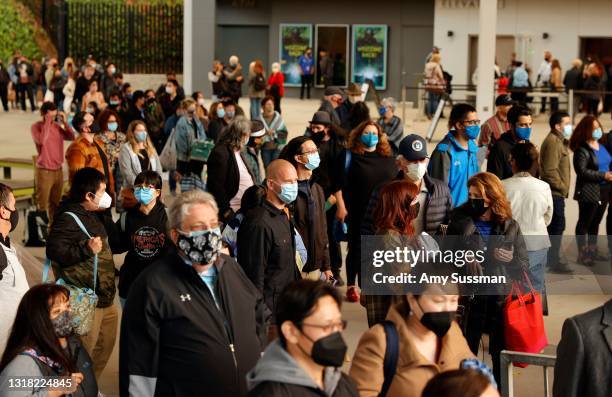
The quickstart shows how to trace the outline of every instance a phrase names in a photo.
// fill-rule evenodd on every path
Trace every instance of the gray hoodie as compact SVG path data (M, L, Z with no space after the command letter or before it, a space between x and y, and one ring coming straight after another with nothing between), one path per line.
M279 340L276 340L267 347L262 357L257 364L247 375L247 389L252 390L260 384L267 381L290 384L312 388L319 389L318 385L314 381L302 368L298 363L282 346ZM329 396L333 395L340 379L342 374L340 368L326 367L324 374L324 379L325 393Z

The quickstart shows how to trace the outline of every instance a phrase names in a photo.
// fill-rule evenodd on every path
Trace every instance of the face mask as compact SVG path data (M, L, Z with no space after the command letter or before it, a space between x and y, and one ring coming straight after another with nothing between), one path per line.
M380 107L379 110L379 115L382 117L384 117L387 111L388 110L384 107Z
M115 107L119 105L119 101L117 101L111 100L110 102L110 106L113 107Z
M596 128L598 129L594 130L592 135L593 139L598 140L602 138L603 133L601 128Z
M414 204L409 207L412 208L412 213L415 219L417 218L420 210L420 203L418 202Z
M166 86L165 91L168 94L172 94L173 92L173 88Z
M371 148L376 147L377 144L379 140L378 136L372 133L368 133L366 134L361 134L360 138L362 142L367 148Z
M225 114L225 112L223 108L218 108L216 112L218 118L224 118Z
M305 165L305 168L312 171L318 167L320 163L320 156L318 152L314 152L316 153L312 153L308 154L307 159L308 157L308 161Z
M314 143L318 146L320 146L320 145L323 140L325 136L325 132L323 131L315 132L311 130L310 131L310 136Z
M213 229L191 232L187 234L179 233L177 244L177 247L192 264L207 265L213 263L219 255L222 247L221 230L218 227Z
M5 219L5 220L10 222L11 226L10 231L11 232L15 230L18 224L19 220L19 213L17 209L13 210L11 210L6 207L4 207L6 210L10 212L10 214L9 219Z
M483 198L479 198L477 199L471 198L470 200L469 198L470 210L471 214L475 217L479 217L483 215L487 210L489 208L485 207L485 202Z
M198 105L203 106L205 105L205 101L204 98L199 98L197 101Z
M359 102L360 102L361 98L360 96L349 96L348 99L351 104L355 104Z
M280 184L281 188L281 193L276 193L280 200L284 202L285 204L289 204L293 202L297 198L298 192L298 186L297 182L295 183L290 183ZM279 183L273 182L277 184Z
M125 95L127 99L132 100L132 98L133 94L131 93L126 93Z
M118 127L118 123L116 122L111 122L109 123L108 123L107 127L109 131L114 132L116 131Z
M106 192L105 191L103 195L101 198L98 203L98 208L101 209L109 209L112 203L112 199L108 193Z
M227 117L230 119L234 118L235 114L235 112L231 111L233 112L228 112L230 111L226 112Z
M468 125L470 126L466 126L466 134L467 136L470 140L475 139L477 138L480 132L480 126L478 125Z
M134 189L134 194L137 201L142 204L146 206L147 205L155 198L154 195L154 189L148 187L144 188L139 187Z
M435 333L437 337L442 338L449 330L453 320L455 319L456 313L448 311L444 312L424 312L420 304L417 299L417 303L421 309L423 315L420 320L423 326Z
M425 174L427 170L427 163L425 162L420 162L416 163L412 163L408 164L406 171L406 176L411 180L416 182L421 180Z
M145 131L139 131L135 132L135 137L137 142L145 142L147 138L147 132Z
M196 110L194 108L190 108L187 110L187 114L191 117L193 117L195 114Z
M69 336L73 333L73 322L72 316L70 312L66 310L61 313L55 318L51 320L53 327L55 333L57 337L63 338Z
M87 113L92 114L94 113L94 109L91 107L87 107L86 110Z
M531 132L532 129L529 127L516 127L516 135L519 140L529 140Z
M573 128L571 124L568 124L563 127L563 135L565 139L569 139L571 136Z
M312 351L310 355L314 362L322 366L329 367L342 367L347 350L347 346L340 332L336 332L314 341L304 333L302 333L307 339L313 342Z
M117 70L113 67L109 68L109 71L111 75L114 75L116 71Z

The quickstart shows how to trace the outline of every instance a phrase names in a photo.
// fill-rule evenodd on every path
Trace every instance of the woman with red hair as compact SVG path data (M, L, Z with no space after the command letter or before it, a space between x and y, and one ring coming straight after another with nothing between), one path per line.
M484 252L484 261L480 262L476 260L459 269L472 276L488 275L505 276L506 284L487 285L477 287L471 292L474 296L464 301L465 309L462 324L465 336L473 353L477 356L482 335L487 329L489 334L489 351L492 357L495 379L500 384L500 353L505 347L503 313L504 301L513 280L522 280L529 266L527 249L519 225L512 217L512 210L501 181L495 174L482 172L472 176L468 181L468 202L455 209L451 215L445 240L447 248L462 251Z

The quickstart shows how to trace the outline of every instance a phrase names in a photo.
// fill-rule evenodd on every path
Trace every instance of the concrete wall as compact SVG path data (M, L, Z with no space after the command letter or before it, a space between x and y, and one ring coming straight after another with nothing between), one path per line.
M498 0L497 35L514 35L516 39L516 51L520 60L525 62L534 69L532 80L536 78L537 70L543 58L543 51L548 50L559 60L564 71L570 67L570 61L580 55L580 37L612 37L610 22L612 15L612 1L608 0ZM442 48L442 65L454 76L453 83L464 84L468 83L469 47L469 35L478 33L478 9L474 5L479 1L457 0L436 0L434 23L434 43ZM454 37L447 37L448 31L454 31ZM544 31L549 34L548 40L542 37Z
M342 24L389 24L387 80L387 90L382 94L400 97L402 80L402 67L405 76L411 76L415 73L422 72L424 60L433 43L432 35L434 16L434 0L391 0L376 2L357 0L316 0L306 1L268 0L257 0L255 8L239 8L231 6L231 1L218 0L216 20L217 25L269 25L269 61L278 60L279 42L279 23ZM297 96L300 88L287 88L286 96ZM413 85L412 76L406 83ZM315 90L315 95L320 95L322 90ZM414 99L414 93L410 92L409 99ZM249 61L241 59L243 66Z

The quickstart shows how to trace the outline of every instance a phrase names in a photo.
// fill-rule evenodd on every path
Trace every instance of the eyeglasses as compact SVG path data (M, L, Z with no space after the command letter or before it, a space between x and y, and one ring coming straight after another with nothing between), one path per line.
M319 153L319 150L317 149L314 150L301 153L301 155L303 155L307 156L311 154Z
M481 120L464 120L463 123L469 126L481 125Z
M316 328L321 329L323 332L328 333L338 332L343 331L345 330L347 326L347 322L346 320L342 320L341 322L324 325L311 324L307 323L301 323L302 326L304 326Z

